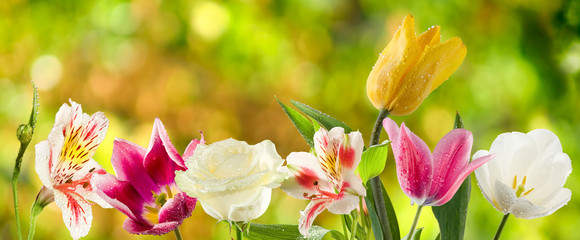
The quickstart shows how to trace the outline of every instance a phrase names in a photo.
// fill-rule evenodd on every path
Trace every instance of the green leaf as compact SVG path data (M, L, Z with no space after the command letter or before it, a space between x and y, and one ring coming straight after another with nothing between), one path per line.
M414 231L413 238L410 240L420 240L421 235L423 228L419 228ZM404 237L403 238L402 240L409 240L408 235Z
M365 239L367 238L367 234L363 228L357 220L357 228L356 235L357 239ZM352 220L354 218L349 215L344 214L344 215L341 216L345 219L346 225L349 231L352 233L352 224L353 224ZM358 214L358 211L357 213L355 209L354 211L354 214ZM352 212L351 215L353 214Z
M386 210L389 223L390 232L392 240L400 240L400 234L398 222L394 208L392 204L384 186L380 180L384 201L384 206ZM367 182L367 195L364 199L368 199L371 205L367 205L367 209L371 206L376 209L376 205L372 202L373 196L371 185L371 182ZM383 223L376 224L373 221L373 230L375 233L375 239L382 239L385 237L384 233L381 234L380 238L378 238L377 233L375 229L375 224L379 228ZM377 219L378 222L378 216ZM370 214L370 209L369 212Z
M379 240L383 239L383 235L380 221L376 213L374 205L371 201L372 197L372 192L369 200L369 196L367 192L367 197L364 198L367 208L371 221L371 225L375 239Z
M313 122L295 110L287 106L277 99L276 99L286 114L290 119L294 125L306 141L310 147L314 147L313 137L314 137L315 130Z
M440 233L439 233L434 240L440 240L441 238Z
M273 225L259 224L251 223L248 231L244 233L244 237L253 240L301 240L308 239L301 235L298 229L298 225L285 225L279 224ZM309 233L310 233L309 240L315 240L328 239L329 237L324 238L330 233L330 237L341 240L345 237L339 232L335 230L328 230L323 228L315 225L310 228Z
M362 158L357 170L364 184L368 181L368 179L372 178L379 175L384 169L386 162L388 154L388 145L389 141L381 144L372 146L362 153Z
M462 184L451 200L442 206L432 207L432 210L439 224L440 232L440 240L448 240L452 239L455 240L463 239L464 235L468 205L470 199L471 185L471 181L470 177L467 177ZM463 128L463 124L460 116L457 112L454 127L455 128Z
M332 129L334 127L341 127L345 129L345 133L349 133L353 130L344 123L328 115L305 104L301 103L297 101L291 100L291 102L294 106L307 115L314 119L324 127L328 130Z

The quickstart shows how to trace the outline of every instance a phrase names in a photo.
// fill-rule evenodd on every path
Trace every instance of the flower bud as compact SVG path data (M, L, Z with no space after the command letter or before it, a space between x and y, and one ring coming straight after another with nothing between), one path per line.
M28 143L31 141L33 133L33 129L30 125L26 124L22 124L18 127L16 135L19 141L23 143Z
M414 19L411 15L407 15L393 37L381 54L370 74L367 81L367 95L374 106L378 109L387 109L391 115L401 116L409 114L415 111L428 94L449 78L462 62L466 54L466 48L460 38L454 37L442 43L440 41L440 30L439 26L432 27L417 37L414 30Z

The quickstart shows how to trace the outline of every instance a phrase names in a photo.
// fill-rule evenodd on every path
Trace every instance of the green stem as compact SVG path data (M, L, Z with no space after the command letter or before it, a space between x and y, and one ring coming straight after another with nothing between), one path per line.
M509 214L505 214L503 218L493 239L496 240L498 240L499 239L505 225L510 214L508 213Z
M341 217L342 223L343 231L345 238L345 239L349 239L348 234L346 223L346 215L342 215L342 219Z
M18 191L17 187L22 160L24 153L29 144L29 141L25 142L21 142L20 148L15 162L15 165L13 173L12 182L13 197L15 217L17 230L17 236L18 240L22 240L22 236L20 220L19 214L18 195Z
M375 205L375 209L378 217L381 224L382 235L384 240L392 240L390 225L385 206L385 201L382 190L380 177L377 176L369 180L371 183L371 189L373 193L373 201ZM369 143L369 147L378 144L383 125L382 124L383 120L390 114L386 109L382 109L379 113L372 132L371 138Z
M236 228L236 234L237 240L243 240L242 230L238 227L236 225L235 230Z
M411 229L408 235L409 237L406 239L412 240L413 238L414 233L420 216L421 211L423 207L422 205L418 205L417 211L411 227Z
M174 232L176 239L176 240L180 240L184 239L182 237L182 235L178 227L172 232Z
M350 240L354 240L356 235L358 224L358 214L355 213L357 212L355 212L352 223L353 227L352 225L351 230L352 228ZM355 209L354 211L356 211Z
M368 217L370 217L364 212L363 203L364 199L361 195L359 198L359 203L360 215L362 216L361 221L361 225L363 229L366 233L370 233L368 230L366 223ZM369 238L370 234L367 234L367 239Z
M42 207L38 201L38 198L37 198L34 203L31 209L30 216L30 224L28 236L28 240L30 240L34 239L35 230L36 226L37 219L39 215L42 211L44 207L43 205Z

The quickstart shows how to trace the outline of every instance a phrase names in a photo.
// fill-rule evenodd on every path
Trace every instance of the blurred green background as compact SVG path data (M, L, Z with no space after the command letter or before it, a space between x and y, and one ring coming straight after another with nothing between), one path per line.
M23 163L20 181L20 201L23 230L27 232L29 209L41 185L34 169L34 144L46 139L59 106L71 99L81 104L88 114L102 110L110 120L109 133L94 158L109 171L113 140L116 136L147 147L154 118L159 117L163 121L174 144L181 152L192 138L199 138L201 130L209 143L231 137L254 144L264 139L271 139L284 159L291 151L307 151L308 147L276 102L274 96L287 103L293 98L322 110L360 130L367 142L377 113L367 99L365 89L366 79L378 56L407 13L415 16L417 34L434 25L440 25L443 41L455 35L462 38L468 50L467 58L450 79L428 97L415 113L394 119L398 122L404 121L433 148L438 140L452 128L455 110L463 116L465 126L474 133L474 150L487 149L498 134L509 131L526 132L536 128L548 128L556 133L573 162L573 169L580 169L580 96L580 3L576 1L471 0L404 1L358 0L267 0L225 1L148 0L126 1L114 0L80 1L1 0L0 7L0 192L4 200L0 207L0 239L13 239L15 226L12 207L10 181L19 143L14 136L17 126L27 120L31 105L31 79L35 81L40 91L40 112L37 130ZM501 239L580 239L579 177L574 171L565 184L573 192L571 201L562 209L549 216L531 220L510 218ZM473 185L465 239L491 239L502 217L483 197L473 180ZM125 215L115 210L95 208L93 225L87 239L174 239L172 234L160 237L130 235L121 228ZM230 239L230 228L206 215L200 205L181 227L185 239ZM276 188L268 212L254 222L296 224L307 202L287 196ZM408 232L416 208L398 187L393 161L389 160L382 177L397 211L402 233ZM35 239L70 239L58 208L51 203L39 217ZM431 211L423 211L419 225L426 227L423 239L433 239L439 231ZM341 229L339 217L325 212L314 223L327 228Z

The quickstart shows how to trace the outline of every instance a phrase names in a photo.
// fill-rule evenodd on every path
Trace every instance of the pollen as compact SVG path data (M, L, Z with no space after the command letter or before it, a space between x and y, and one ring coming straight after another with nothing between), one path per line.
M533 188L527 190L527 192L525 186L526 184L527 176L524 176L522 180L521 184L518 185L517 176L516 174L514 177L513 185L512 183L512 188L516 191L516 195L518 198L522 196L525 196L532 192L535 189Z

